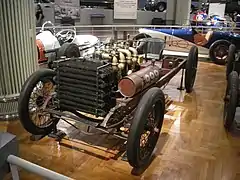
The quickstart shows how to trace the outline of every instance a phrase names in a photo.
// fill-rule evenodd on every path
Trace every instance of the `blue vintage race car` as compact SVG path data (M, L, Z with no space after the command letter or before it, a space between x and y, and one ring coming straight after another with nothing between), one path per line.
M139 29L140 34L138 34L136 38L150 37L157 38L167 39L167 44L172 44L172 46L176 46L183 50L187 48L187 46L197 45L198 46L204 49L210 50L209 51L209 57L214 63L222 65L226 64L228 52L228 49L231 43L235 44L238 49L240 49L240 34L235 33L232 31L214 31L211 29L207 29L204 31L199 32L198 29L192 27L189 27L185 28L174 28L170 29L154 28L156 29L150 28L145 28ZM180 45L178 44L182 44L182 47ZM183 45L185 43L186 46Z

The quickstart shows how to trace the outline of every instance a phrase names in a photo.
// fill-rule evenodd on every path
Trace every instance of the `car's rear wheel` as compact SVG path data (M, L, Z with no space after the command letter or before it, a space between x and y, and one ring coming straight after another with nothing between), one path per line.
M58 50L56 56L57 59L59 59L63 56L67 58L78 57L80 57L81 56L79 48L76 44L72 43L64 43ZM50 58L48 62L48 66L51 70L53 64L53 60L54 62L55 58Z
M229 74L228 79L227 87L226 91L224 107L224 127L229 131L231 128L234 122L235 117L236 109L238 105L239 99L239 77L237 72L235 71L233 71Z
M76 57L80 57L80 52L79 48L76 44L72 43L64 43L59 49L57 52L57 57L60 58L62 56L66 56L67 58Z
M186 91L187 93L191 93L192 92L196 77L198 62L198 48L196 46L192 46L189 52L189 54L187 58L186 66L184 67L186 68L185 73L185 85Z
M226 76L226 79L228 79L229 74L233 71L234 67L235 57L236 50L236 46L233 44L232 43L229 47L228 55L227 60Z
M166 3L162 2L161 2L157 3L157 4L156 8L158 12L162 12L166 10Z
M214 42L211 46L209 50L209 56L210 58L215 64L224 65L226 64L228 55L228 50L231 43L229 41L225 40L218 40Z

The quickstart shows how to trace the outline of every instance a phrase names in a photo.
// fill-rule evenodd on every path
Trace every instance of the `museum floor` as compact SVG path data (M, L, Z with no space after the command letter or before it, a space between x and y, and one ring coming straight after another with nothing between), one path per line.
M17 135L20 143L20 155L21 157L50 169L79 180L126 180L130 179L163 180L240 180L240 166L238 165L240 161L240 136L233 136L226 133L223 127L222 118L223 105L222 101L225 88L225 67L216 65L211 63L200 62L195 87L195 91L190 95L184 95L177 90L180 80L180 73L173 79L165 89L165 93L169 94L173 102L168 108L161 136L157 145L156 156L151 164L148 168L142 175L138 177L131 175L132 168L118 156L118 150L121 143L118 139L110 138L106 138L106 136L84 136L76 130L69 134L73 141L66 139L59 143L49 138L45 138L38 142L31 142L29 139L29 134L26 133L18 122L12 122L7 125L2 123L0 128L4 129ZM32 179L36 180L40 178L21 170L21 179L25 180ZM91 147L82 141L84 139L85 142L91 142L97 146Z

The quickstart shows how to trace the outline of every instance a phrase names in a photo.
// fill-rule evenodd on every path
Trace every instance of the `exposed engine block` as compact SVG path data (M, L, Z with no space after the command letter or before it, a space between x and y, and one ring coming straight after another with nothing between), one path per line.
M136 48L129 45L128 41L124 42L123 42L105 45L105 46L100 48L95 51L95 58L102 60L107 60L112 64L113 68L114 71L117 72L118 80L127 75L138 70L139 70L139 66L142 62L143 58L142 55L139 55Z
M56 90L60 108L68 111L75 110L83 112L92 114L98 116L104 116L108 113L110 109L116 105L116 101L114 91L114 85L115 87L113 70L111 64L101 61L74 59L69 60L54 62L54 67L57 74L55 80L57 85Z

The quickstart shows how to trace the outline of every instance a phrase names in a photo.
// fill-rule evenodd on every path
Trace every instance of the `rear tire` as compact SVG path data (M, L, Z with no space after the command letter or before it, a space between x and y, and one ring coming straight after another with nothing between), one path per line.
M81 56L79 48L76 44L72 43L65 43L58 49L57 53L56 58L59 59L62 57L71 58L75 57L79 57ZM52 68L53 62L53 61L51 58L48 62L48 67L51 68Z
M129 164L133 167L138 168L143 167L148 164L151 159L153 151L155 147L160 134L164 117L165 109L165 98L163 93L161 89L155 87L148 90L143 96L138 104L130 129L127 142L127 156ZM146 142L152 143L147 145L148 149L146 155L145 153L143 157L141 154L141 147L140 140L141 140L143 135L145 135L144 131L150 131L148 135L151 139ZM154 110L154 118L150 119L148 114ZM154 127L148 127L149 124ZM150 120L154 119L154 123ZM142 147L143 148L147 148L146 147Z
M158 4L157 2L156 8L158 12L162 12L165 11L167 6L165 2L159 2Z
M187 58L185 74L185 85L186 91L187 93L191 93L192 92L196 77L198 62L198 48L196 46L192 46L189 52L189 54Z
M239 97L238 93L239 89L239 80L238 73L235 71L233 71L229 74L228 79L227 89L226 91L224 107L224 127L229 131L231 128L234 121L237 105L238 105Z
M227 52L229 48L229 47L231 44L229 41L225 40L218 40L214 42L211 46L209 50L209 56L212 61L216 64L221 65L225 65L226 63L227 58L221 59L216 56L216 50L217 52L219 48L222 47L224 51L227 51L224 53L223 54L227 56L228 54L228 52Z
M226 79L228 79L229 74L233 71L234 67L235 57L236 50L236 46L233 44L232 43L229 47L228 55L227 60L226 75Z

